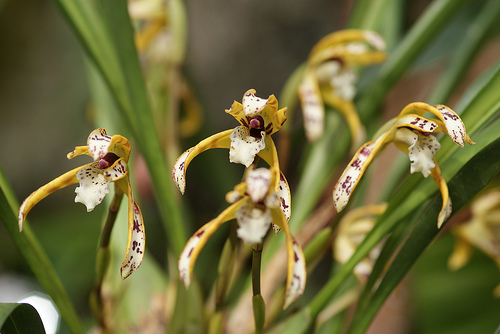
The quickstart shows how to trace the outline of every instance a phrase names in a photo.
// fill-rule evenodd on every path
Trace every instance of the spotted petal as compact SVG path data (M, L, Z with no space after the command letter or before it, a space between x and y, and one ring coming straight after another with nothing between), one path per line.
M344 209L348 202L352 193L363 175L366 169L377 153L390 138L391 131L388 131L379 137L374 141L367 142L357 151L337 182L333 191L333 198L335 207L338 213Z
M282 210L285 216L287 221L290 219L291 215L291 198L290 189L287 181L283 173L280 173L280 180L278 194L279 201L281 210Z
M111 136L107 135L104 129L100 128L92 131L87 140L88 151L95 161L101 158L107 154L108 150L111 140Z
M79 202L83 204L87 207L87 212L91 212L97 205L101 203L105 195L109 193L109 185L110 181L105 178L102 170L97 168L99 163L95 162L84 168L80 169L76 175L76 177L80 184L75 190L76 195L75 202Z
M86 168L90 166L90 164L82 166L69 171L53 180L32 193L32 194L25 199L21 205L19 210L18 217L19 228L21 232L22 231L25 219L30 210L39 202L46 197L56 191L70 185L78 182L76 175L82 168Z
M465 125L457 114L451 109L443 105L439 105L435 108L440 111L441 119L446 125L446 131L452 140L457 144L462 147L464 146L464 142L467 141L470 145L472 141L467 137L466 132Z
M395 138L395 141L409 145L408 152L411 163L411 173L420 172L422 173L424 177L428 177L431 173L432 168L436 165L433 159L434 155L440 149L440 144L434 135L425 135L418 131L402 128L397 130Z
M250 201L247 201L241 205L235 213L235 215L238 225L237 236L247 244L252 244L261 243L269 228L273 220L270 213L270 209L263 205L256 205Z
M223 223L235 218L234 212L248 199L241 199L226 209L217 217L200 228L187 242L179 257L178 263L179 275L181 280L187 289L190 286L192 273L197 257L208 240L219 227Z
M301 248L292 235L285 217L283 213L280 209L273 209L271 211L274 223L285 232L287 255L287 279L286 284L284 304L283 308L286 309L298 299L304 293L307 277L307 273L305 257Z
M248 171L245 179L246 181L248 195L249 195L252 202L256 203L260 203L264 201L269 191L271 184L271 171L267 168L260 168Z
M185 174L188 166L194 157L203 152L209 149L216 148L230 148L230 141L229 136L233 130L228 130L214 135L201 141L195 146L185 151L177 160L173 167L172 172L172 177L178 188L184 195L186 185Z
M145 237L143 217L140 209L137 203L134 199L128 178L126 179L121 179L118 185L125 183L127 184L128 206L128 230L127 249L120 270L122 279L125 279L138 269L142 262L145 249Z
M324 128L324 108L320 90L315 75L311 72L307 72L298 89L298 93L300 98L302 108L304 123L304 127L307 139L312 142L316 140L322 136Z
M237 126L232 132L230 136L231 141L230 152L230 162L236 163L240 163L244 165L248 168L253 162L256 155L266 147L265 142L265 137L266 135L264 131L261 131L261 135L260 139L254 137L250 135L250 129L244 126Z

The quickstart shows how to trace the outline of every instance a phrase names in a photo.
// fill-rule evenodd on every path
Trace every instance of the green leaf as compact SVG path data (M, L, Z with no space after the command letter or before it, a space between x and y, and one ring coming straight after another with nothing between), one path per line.
M420 255L439 232L435 223L436 217L441 208L441 201L438 195L429 201L426 209L422 211L415 227L392 263L382 281L365 308L358 313L359 317L351 329L351 333L364 333L379 309L385 300L410 269ZM448 183L451 198L455 212L459 209L488 184L490 180L500 172L500 138L497 138L468 161ZM498 135L499 124L498 120L492 127L495 132L494 135Z
M19 232L17 216L15 212L19 206L17 202L14 194L8 183L2 170L0 168L0 220L6 228L12 240L32 271L39 283L45 291L52 299L58 308L63 319L73 333L84 333L84 329L80 320L67 293L44 250L30 228L29 224L25 224L23 232Z
M0 332L4 334L40 334L45 332L42 321L37 311L32 305L23 303L19 304L13 303L0 303Z

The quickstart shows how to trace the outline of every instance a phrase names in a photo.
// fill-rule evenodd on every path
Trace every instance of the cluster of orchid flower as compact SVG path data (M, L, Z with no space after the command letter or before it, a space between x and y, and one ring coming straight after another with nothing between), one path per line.
M454 111L443 105L432 106L421 102L408 104L396 118L391 120L375 134L374 139L363 144L364 132L353 104L355 76L353 65L364 65L377 63L385 60L384 43L376 33L356 30L349 30L329 35L318 43L311 54L298 93L302 103L306 136L311 140L319 138L323 132L324 102L341 112L351 130L354 144L358 149L335 185L332 196L335 207L338 212L344 209L368 166L391 142L408 155L411 162L410 173L421 172L424 177L431 175L439 187L443 205L436 221L439 228L449 216L452 206L447 185L433 156L440 148L436 133L447 134L459 146L474 144L466 133L464 124ZM217 148L229 149L229 161L246 166L242 182L225 196L229 206L215 218L200 228L187 242L179 257L178 266L181 281L188 288L193 280L193 269L198 256L207 241L223 223L234 220L238 223L237 236L247 244L262 244L271 226L277 234L280 230L285 234L287 255L287 275L284 308L288 307L302 295L305 289L307 272L305 258L301 247L292 235L288 224L291 214L291 198L289 184L280 169L277 150L271 135L278 131L286 120L286 107L279 109L277 99L272 95L266 99L255 97L255 90L250 89L244 95L241 103L235 101L227 112L239 122L239 126L208 137L183 153L173 166L172 177L181 193L185 192L187 167L195 156L209 149ZM109 191L109 183L115 183L115 192L122 192L128 196L128 237L125 257L121 266L121 276L124 280L141 265L145 248L144 226L140 209L134 199L129 180L127 165L130 153L130 142L120 135L108 136L103 129L96 129L89 135L86 146L79 146L66 157L70 159L79 155L90 155L94 161L64 174L31 194L23 203L19 211L19 226L22 231L25 217L34 205L53 192L69 185L78 183L75 201L85 204L88 211L92 211ZM342 219L334 247L335 258L340 262L347 261L357 246L372 227L376 217L385 211L385 203L352 211ZM360 278L367 278L378 253L375 249L355 270ZM256 167L260 157L269 167ZM456 232L461 235L488 235L477 230L475 234ZM453 267L459 266L465 261L455 258Z

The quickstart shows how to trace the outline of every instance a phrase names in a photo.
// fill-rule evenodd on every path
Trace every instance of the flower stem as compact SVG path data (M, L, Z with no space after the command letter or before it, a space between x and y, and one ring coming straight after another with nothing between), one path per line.
M102 295L102 284L110 262L110 254L109 245L111 234L124 193L115 185L115 194L109 208L108 214L103 226L101 236L96 262L96 276L90 300L92 309L102 329L106 329L110 327L106 322L105 311L104 311Z
M265 320L265 304L261 292L260 282L261 280L261 268L262 248L262 243L258 243L253 246L252 265L252 285L253 297L252 299L254 316L255 326L255 333L263 333L263 331Z

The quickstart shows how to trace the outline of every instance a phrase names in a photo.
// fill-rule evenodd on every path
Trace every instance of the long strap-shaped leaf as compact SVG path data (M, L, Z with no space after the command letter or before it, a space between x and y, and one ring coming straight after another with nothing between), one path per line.
M358 309L350 333L364 333L379 309L390 294L403 278L418 258L439 232L434 223L435 217L441 205L439 198L433 198L427 207L418 218L415 227L392 263L382 281L363 309ZM500 137L483 149L465 164L460 170L448 183L451 198L455 211L459 209L488 184L490 180L500 172ZM500 128L500 122L496 121L488 135L498 136Z
M61 315L70 330L74 333L84 333L84 329L69 297L44 250L31 230L29 224L25 225L22 233L19 232L17 217L17 209L19 205L16 201L15 197L2 171L0 169L0 220L6 228L14 243L32 271L39 283L45 291L52 299L58 308Z

